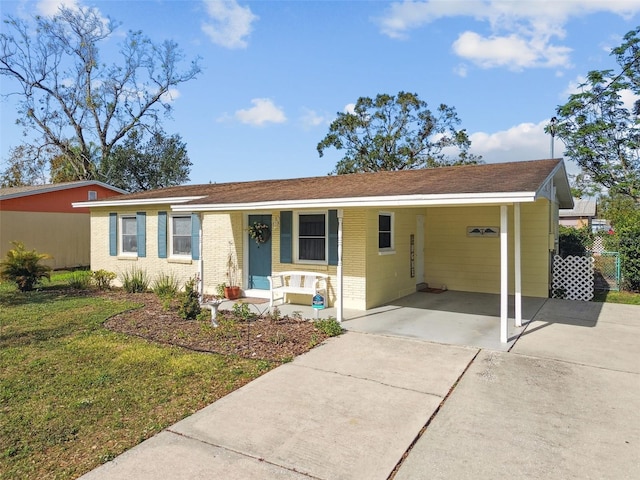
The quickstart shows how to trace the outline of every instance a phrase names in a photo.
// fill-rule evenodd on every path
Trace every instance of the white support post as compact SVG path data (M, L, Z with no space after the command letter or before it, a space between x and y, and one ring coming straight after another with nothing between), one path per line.
M508 238L507 205L500 205L500 267L500 283L501 287L500 300L500 343L508 343Z
M199 262L198 266L199 284L199 301L201 304L204 300L204 274L203 251L203 215L199 214L200 223L199 230L199 240L197 248L199 249Z
M338 254L337 277L337 296L336 301L337 305L337 321L342 324L343 318L343 267L342 263L343 249L343 210L339 209L337 212L338 222Z
M515 278L515 327L522 327L522 283L521 260L521 225L520 204L515 202L514 207L514 256Z

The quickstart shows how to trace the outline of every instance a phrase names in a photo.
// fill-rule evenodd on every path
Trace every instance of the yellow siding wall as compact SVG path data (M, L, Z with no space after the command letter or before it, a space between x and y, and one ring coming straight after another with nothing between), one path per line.
M500 208L496 207L456 207L427 209L425 221L425 281L429 284L438 287L445 285L452 290L492 293L500 293L500 238L466 237L466 226L500 226ZM549 285L549 201L540 200L535 203L522 204L521 209L521 254L523 295L530 296L547 297ZM513 207L508 208L509 248L509 291L514 292L513 245Z
M367 295L366 304L368 309L412 293L416 291L416 278L411 277L410 260L410 235L416 233L416 216L424 213L424 209L369 209L367 213L366 243L367 251L366 259L367 285ZM380 253L378 246L378 214L383 213L393 213L394 245L394 253Z
M90 261L90 233L89 228L90 220L88 214L71 213L51 213L4 211L0 213L0 259L4 259L6 252L12 248L11 241L21 241L27 249L50 254L54 258L41 262L56 269L88 266Z
M343 274L344 290L343 299L345 308L363 310L367 308L366 278L368 274L366 257L367 245L363 240L366 238L368 230L368 222L366 210L362 209L350 210L344 210L343 223Z

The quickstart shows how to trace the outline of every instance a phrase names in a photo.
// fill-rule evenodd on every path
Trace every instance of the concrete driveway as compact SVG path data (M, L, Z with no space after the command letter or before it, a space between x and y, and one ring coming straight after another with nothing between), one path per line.
M322 479L527 478L531 479L640 478L640 307L548 300L534 314L528 326L509 351L436 343L422 339L351 331L274 370L175 425L83 477L87 479L201 479L208 478Z
M640 479L640 307L621 305L548 300L509 353L482 350L403 463L395 478L399 480L431 478L436 479L518 478L537 479Z

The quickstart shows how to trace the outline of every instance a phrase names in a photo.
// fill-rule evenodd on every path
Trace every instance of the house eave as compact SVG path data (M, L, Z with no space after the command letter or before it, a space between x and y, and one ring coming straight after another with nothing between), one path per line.
M172 210L181 212L188 211L244 211L274 209L334 208L401 207L448 206L475 205L500 205L517 203L534 202L536 198L536 192L502 192L502 193L422 195L340 198L299 200L285 200L243 203L207 204L190 203L186 204L178 204L171 202Z
M554 201L558 201L559 209L573 208L574 204L564 162L564 160L557 165L542 184L536 193L536 198L544 197ZM557 198L552 198L551 191L554 190L550 187L554 184Z
M202 196L192 196L188 197L169 197L159 198L141 199L119 200L115 199L99 201L93 201L75 202L71 204L75 208L110 207L133 206L165 205L174 205L198 200L206 197Z

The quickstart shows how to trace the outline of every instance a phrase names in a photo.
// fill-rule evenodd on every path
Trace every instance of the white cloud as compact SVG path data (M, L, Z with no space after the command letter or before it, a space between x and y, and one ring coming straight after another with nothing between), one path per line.
M454 67L453 72L454 70L454 73L461 77L465 78L468 74L468 66L464 64L459 64L458 66Z
M330 122L326 115L322 115L313 110L307 108L303 108L303 115L299 118L303 128L308 129L316 127L325 124L329 124Z
M181 95L181 94L179 90L174 88L170 88L168 92L164 93L161 97L161 101L165 103L172 103L178 99Z
M543 131L549 123L549 118L538 123L522 123L505 130L492 133L476 132L469 135L471 142L471 153L482 155L485 162L492 163L549 158L551 153L551 137ZM564 144L556 137L554 144L554 157L561 157L564 152Z
M559 96L566 101L570 95L580 93L581 89L580 85L584 84L587 80L586 76L580 75L575 79L570 81L567 87Z
M640 11L640 1L636 0L564 0L556 3L545 0L526 0L520 1L488 0L479 1L457 0L440 1L436 0L416 1L407 0L392 3L386 11L385 17L376 19L383 34L396 39L407 38L410 31L424 26L439 19L457 17L468 17L480 22L488 23L492 33L486 36L470 30L461 33L453 45L454 52L461 57L482 68L505 67L517 70L534 67L570 67L569 56L571 50L566 46L554 44L554 41L563 40L566 34L564 26L570 18L598 12L608 12L627 18Z
M63 7L72 11L75 12L82 10L95 12L96 15L100 20L105 28L108 28L110 21L107 17L103 16L100 10L96 7L85 6L78 0L38 0L35 5L35 9L38 15L45 17L52 17L59 13L60 8ZM29 18L31 13L29 12Z
M421 27L440 18L458 16L474 16L480 13L485 7L484 2L463 2L452 0L446 1L411 1L393 2L388 9L385 16L376 20L380 27L382 33L392 38L400 39L404 39L408 37L408 31Z
M518 71L528 67L540 66L545 67L559 67L569 65L570 48L550 45L544 42L536 42L517 35L483 37L474 32L467 31L460 35L453 45L453 50L457 55L470 61L483 68L504 67Z
M211 20L203 23L201 29L210 39L214 43L230 49L245 48L248 46L247 39L252 30L252 23L258 19L259 17L252 13L250 7L242 7L234 0L204 0L207 12Z
M79 2L76 0L39 0L36 5L36 10L40 15L44 16L49 17L53 16L59 12L59 8L63 6L72 10L79 10Z
M522 123L505 130L492 133L480 132L470 134L471 144L471 153L483 156L483 160L487 163L500 163L504 162L543 159L551 158L551 137L543 131L548 124L550 119L546 119L538 123ZM565 153L565 146L557 136L554 140L554 158L562 158ZM567 171L571 176L580 173L580 167L570 159L564 158Z
M354 114L355 112L355 105L354 103L350 103L344 106L344 113Z
M630 90L623 90L619 92L620 96L625 108L631 112L634 110L634 106L636 101L640 100L640 97Z
M262 126L267 123L283 123L287 120L282 108L275 105L271 99L265 98L257 98L251 100L253 107L236 111L234 115L236 119L245 124L257 126Z

